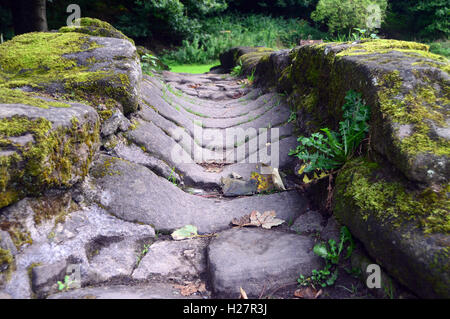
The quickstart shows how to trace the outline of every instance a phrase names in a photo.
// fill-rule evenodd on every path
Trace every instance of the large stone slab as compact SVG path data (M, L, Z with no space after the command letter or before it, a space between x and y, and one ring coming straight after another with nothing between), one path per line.
M239 296L239 287L243 288L250 297L258 297L264 289L268 291L289 283L295 284L300 274L306 274L322 266L320 259L312 251L314 242L311 238L294 234L279 232L271 230L236 228L219 233L217 238L213 239L207 249L208 268L212 286L215 293L220 297L228 297L235 298Z
M198 278L206 269L205 248L209 240L204 239L189 239L181 241L163 241L157 242L151 245L147 253L140 262L138 266L131 276L135 279L148 279L154 276L163 277L167 279Z
M102 156L92 169L90 174L94 177L93 182L97 189L96 200L112 214L124 220L149 224L160 230L171 230L190 224L197 226L199 231L207 233L225 229L230 223L233 218L242 216L256 210L263 212L269 210L275 210L278 217L287 221L299 215L305 207L306 199L295 191L284 192L270 195L246 197L232 200L212 199L195 196L184 192L167 180L156 175L145 167L116 158Z
M93 288L84 288L56 294L49 296L48 299L200 299L201 297L197 295L186 296L182 296L179 290L175 289L172 284L160 283L154 283L144 286L109 286Z

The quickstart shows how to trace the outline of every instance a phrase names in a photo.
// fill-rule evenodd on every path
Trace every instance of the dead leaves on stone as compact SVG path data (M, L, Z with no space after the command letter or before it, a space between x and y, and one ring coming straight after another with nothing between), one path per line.
M202 292L206 292L206 287L204 282L185 282L185 284L183 285L176 285L172 286L176 289L179 289L182 296L189 296L195 294L193 293Z
M261 213L255 210L250 213L239 218L234 218L231 223L236 226L242 227L249 226L257 227L261 227L265 229L270 229L275 226L281 225L284 221L284 220L277 218L275 211L267 211L261 214Z
M294 296L299 298L306 299L316 299L322 294L322 290L321 289L317 291L317 290L311 287L303 287L298 289L294 292Z

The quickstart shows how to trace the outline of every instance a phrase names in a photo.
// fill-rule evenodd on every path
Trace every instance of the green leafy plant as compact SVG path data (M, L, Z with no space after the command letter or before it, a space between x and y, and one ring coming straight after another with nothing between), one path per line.
M243 61L239 60L236 66L232 69L231 74L233 76L237 77L242 75L243 70L242 66L242 62Z
M348 259L351 255L354 249L354 242L350 233L347 227L343 226L340 232L340 240L338 245L335 240L331 239L327 243L323 242L316 244L313 249L314 253L325 260L326 263L324 268L319 270L313 269L310 277L305 277L304 275L300 275L297 281L302 286L308 286L308 285L325 287L334 285L338 277L338 271L337 266L339 262L342 252L346 251L344 259Z
M71 287L71 285L76 281L71 280L71 277L68 275L67 274L64 278L64 282L58 281L57 282L58 286L58 290L61 291L66 291L70 289Z
M147 74L148 75L153 76L155 72L163 70L163 68L159 58L151 54L147 53L148 54L144 54L141 58L141 65L143 73Z
M300 136L297 140L301 143L297 148L290 151L289 154L297 157L306 163L305 173L317 170L332 170L340 167L353 156L356 149L365 137L369 129L368 121L370 117L370 111L368 106L364 104L361 94L349 90L345 98L345 103L342 108L343 112L343 120L339 124L339 132L331 131L327 128L320 129L325 135L319 132L314 133L309 137Z
M172 168L171 173L168 178L168 179L172 184L176 186L178 185L177 183L177 179L175 175L175 168L176 167Z
M142 250L138 256L137 255L136 261L136 265L140 265L139 264L142 259L148 252L150 248L151 244L152 243L146 243L148 244L144 244L144 246Z

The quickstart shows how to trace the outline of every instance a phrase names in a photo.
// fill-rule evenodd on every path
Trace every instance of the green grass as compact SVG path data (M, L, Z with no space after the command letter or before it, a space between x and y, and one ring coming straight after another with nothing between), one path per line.
M220 65L219 61L216 62L207 64L179 64L169 65L171 72L181 73L200 74L204 73L209 72L210 69L215 66Z
M450 58L450 41L448 40L446 41L438 41L431 43L429 43L430 47L430 52L442 55L448 58Z

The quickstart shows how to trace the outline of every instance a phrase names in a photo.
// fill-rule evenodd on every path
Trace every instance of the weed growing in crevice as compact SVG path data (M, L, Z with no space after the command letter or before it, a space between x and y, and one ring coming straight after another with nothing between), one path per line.
M327 243L323 242L315 245L313 250L315 254L324 259L326 263L324 268L319 270L316 269L312 270L311 276L307 277L300 275L297 281L302 286L312 286L316 289L316 286L324 287L331 286L335 283L338 277L338 271L337 266L339 263L340 257L345 248L346 252L345 259L348 259L351 255L354 249L354 242L350 233L347 227L343 226L340 233L340 240L338 245L335 240L331 239Z
M358 146L360 145L369 129L370 110L362 98L361 94L355 92L351 90L347 94L345 98L346 103L342 106L343 114L343 120L339 124L339 132L330 131L327 127L320 130L325 133L325 135L319 132L314 133L309 137L300 136L297 140L301 143L297 148L290 151L288 155L293 155L297 157L306 164L304 171L306 173L316 170L320 171L337 169L351 159Z

